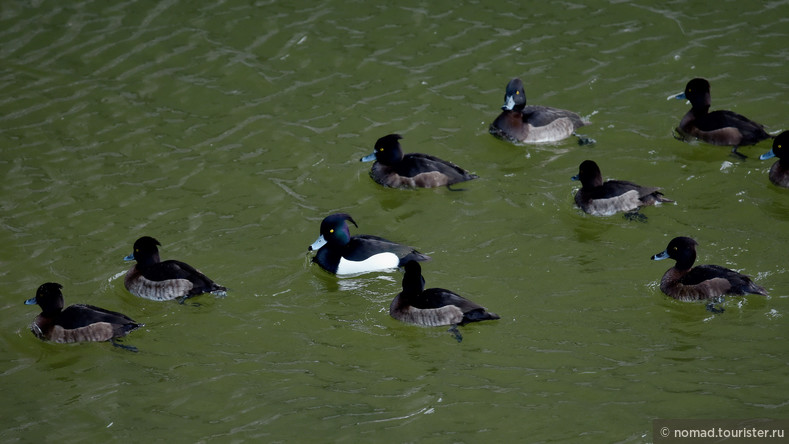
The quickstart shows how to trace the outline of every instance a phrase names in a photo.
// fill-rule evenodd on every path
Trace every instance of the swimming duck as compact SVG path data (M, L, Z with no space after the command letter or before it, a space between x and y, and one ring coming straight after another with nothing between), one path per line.
M125 346L115 343L115 339L124 336L143 325L134 321L126 315L90 305L80 304L72 305L64 309L64 299L61 291L62 285L58 283L45 283L38 288L36 296L25 301L26 305L38 304L42 311L35 319L31 326L31 330L38 338L58 343L90 342L95 341L112 341L115 346L136 350L134 347Z
M497 314L489 312L483 307L451 291L441 288L435 288L425 289L425 281L421 273L421 267L416 261L409 261L404 265L405 271L402 283L402 291L392 301L390 307L390 315L395 319L408 323L424 326L463 325L472 322L501 319Z
M777 156L778 160L772 166L769 173L769 180L776 185L789 188L789 131L784 131L776 137L773 143L772 149L768 152L760 156L761 161Z
M204 293L213 293L219 296L226 296L226 288L217 284L209 278L188 264L175 260L161 261L157 246L161 245L157 240L149 236L143 236L134 243L133 253L123 259L129 261L134 260L138 261L127 273L124 280L125 286L129 292L136 296L157 301L162 301L180 298L181 303L187 298Z
M611 180L604 182L598 165L593 160L586 160L580 164L578 175L572 177L573 180L580 180L582 185L575 196L575 204L586 213L597 216L608 216L620 212L635 212L641 207L673 201L664 197L657 187L644 187L627 181Z
M397 134L390 134L378 139L374 147L374 152L360 159L362 162L375 161L370 172L371 177L378 183L386 187L399 188L429 188L441 186L446 186L478 178L478 176L467 171L452 163L427 154L415 153L403 154L399 141L403 137Z
M692 137L713 145L732 146L732 153L742 158L747 157L736 151L739 146L753 145L772 136L765 131L762 125L732 111L724 110L709 111L711 103L710 86L709 82L703 78L694 78L688 82L684 92L672 97L681 100L686 99L691 102L692 107L682 119L677 130L684 138Z
M359 227L349 214L341 213L335 213L324 218L320 227L320 236L313 244L308 247L308 251L318 251L312 260L325 270L338 275L349 275L390 270L399 267L409 261L425 261L431 258L426 255L422 254L410 247L389 241L380 237L369 235L361 235L351 236L346 220Z
M676 262L675 266L667 270L661 280L660 287L665 294L681 301L692 301L716 298L725 295L733 295L756 294L767 296L767 291L762 287L757 285L747 276L737 272L718 265L700 265L693 267L696 257L696 241L688 237L676 237L670 241L666 249L662 252L652 256L652 260L674 259Z
M538 143L560 141L574 134L577 129L590 123L582 120L580 116L573 112L561 109L543 106L526 105L526 98L523 83L519 78L514 78L507 85L505 95L505 102L502 108L502 112L490 126L489 131L493 136L514 142Z

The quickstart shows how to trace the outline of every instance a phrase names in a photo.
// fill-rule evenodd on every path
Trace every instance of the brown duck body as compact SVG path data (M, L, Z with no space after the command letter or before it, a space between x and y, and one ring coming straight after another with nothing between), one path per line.
M189 279L170 279L158 281L147 279L136 264L126 274L124 280L124 284L128 291L133 295L147 299L158 301L166 301L184 297L193 296L192 291L195 286ZM204 293L201 291L195 294Z
M394 188L431 188L450 185L474 179L478 177L450 162L429 155L418 153L410 153L403 156L402 163L394 165L387 165L377 160L371 168L370 175L376 182L384 186ZM414 168L403 167L411 162L422 166Z
M789 161L779 160L774 163L770 169L769 174L769 180L774 184L782 187L789 188Z
M726 295L734 295L757 294L767 296L766 290L752 282L749 277L724 267L713 265L700 265L683 271L674 267L666 271L661 280L660 287L665 294L682 301L693 301L709 299Z
M576 113L566 110L542 106L527 106L520 110L504 110L490 125L489 132L496 137L516 143L537 143L556 142L567 138L573 135L577 129L587 124Z
M739 114L729 111L721 110L710 112L704 109L692 109L685 114L678 127L678 132L686 138L694 138L712 145L737 147L747 145L752 145L771 137L760 125Z
M100 342L122 337L136 329L141 325L123 314L84 304L76 304L68 307L57 315L40 313L31 325L31 331L40 339L58 343L91 342Z
M404 296L401 292L394 299L390 305L390 315L394 318L403 322L425 326L462 325L464 320L464 309L470 310L474 309L479 310L484 310L482 306L470 307L467 306L463 308L457 305L446 305L434 308L421 308L414 305L414 301L409 299L408 295ZM436 298L444 298L450 294L454 294L446 290L438 288L433 288L433 294L422 295L426 298L432 297ZM461 300L456 302L462 304Z

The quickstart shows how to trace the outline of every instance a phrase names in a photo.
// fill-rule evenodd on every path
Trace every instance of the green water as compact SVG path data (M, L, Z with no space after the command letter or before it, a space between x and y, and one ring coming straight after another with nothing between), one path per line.
M749 159L737 162L725 148L678 142L671 133L689 105L665 99L696 75L710 78L714 109L731 109L763 123L772 132L788 129L789 97L786 69L789 2L643 2L410 2L387 6L366 2L218 2L202 6L189 2L59 2L45 1L0 4L0 244L0 279L1 441L274 442L650 442L653 418L788 418L787 377L789 190L775 188L766 177L771 162L757 160L770 143L740 149ZM401 272L337 279L310 265L306 249L326 214L348 211L360 225L352 230L409 244L434 258L422 268L428 287L448 287L502 315L502 320L463 327L461 344L443 329L406 326L388 317L388 304L400 288ZM60 345L41 342L28 331L38 308L21 304L48 280L63 283L66 303L87 303L123 312L146 325L124 341L141 351L134 354L105 344ZM699 262L720 264L752 275L771 295L728 299L724 314L712 315L699 304L675 302L661 294L657 282L671 263L648 260L678 234L699 240ZM142 234L160 239L162 258L185 260L230 289L225 299L202 295L195 306L135 299L123 288L124 257ZM493 138L486 129L499 112L506 83L515 75L524 79L529 102L571 109L593 120L583 131L598 144L580 147L572 139L553 145L517 147ZM402 133L404 150L429 153L452 161L481 176L462 191L382 189L368 177L370 165L357 162L382 134ZM659 186L678 204L646 209L647 223L587 216L573 206L574 175L584 159L596 159L606 177Z

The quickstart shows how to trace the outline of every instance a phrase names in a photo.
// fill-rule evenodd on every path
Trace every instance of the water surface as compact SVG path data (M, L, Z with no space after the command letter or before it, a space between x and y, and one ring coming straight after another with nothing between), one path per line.
M698 75L711 80L713 108L735 110L764 124L771 133L787 129L789 86L786 80L788 2L721 2L711 11L698 2L621 2L525 4L521 2L409 2L392 5L329 0L320 2L223 2L202 6L186 2L6 2L0 9L0 133L2 280L2 370L4 442L62 439L203 442L280 441L469 442L650 442L654 418L787 418L787 311L785 247L789 238L789 192L768 183L769 163L757 159L771 144L740 148L749 159L737 162L725 148L676 141L671 132L689 105L664 99ZM400 288L401 272L337 279L310 265L306 250L326 214L349 212L360 225L351 230L407 243L434 258L422 268L428 286L448 287L502 315L501 321L465 326L461 344L443 329L403 325L388 317L388 304ZM125 313L147 325L125 339L141 351L135 354L103 344L58 345L40 342L27 329L38 310L21 304L48 280L63 283L66 303L89 303ZM657 284L670 263L648 260L678 234L699 240L699 263L716 263L751 274L771 295L729 299L721 316L663 296ZM160 239L162 257L187 261L230 289L227 299L204 295L185 305L138 300L123 289L124 257L142 234ZM529 102L573 109L594 122L583 131L598 143L581 147L572 140L541 146L515 146L489 136L486 128L499 112L506 83L516 75L525 80ZM368 177L369 165L358 162L380 136L400 132L404 148L449 159L481 176L463 191L382 189ZM597 160L605 176L659 186L678 204L646 209L647 223L587 216L573 207L574 175L584 159Z

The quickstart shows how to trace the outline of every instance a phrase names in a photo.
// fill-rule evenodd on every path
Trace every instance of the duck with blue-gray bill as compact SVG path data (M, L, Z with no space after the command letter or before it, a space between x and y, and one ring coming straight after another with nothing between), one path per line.
M35 319L31 326L31 330L35 336L43 340L59 343L94 342L110 341L116 346L136 351L136 348L119 344L114 341L143 326L124 314L85 304L74 304L64 309L64 298L61 290L62 284L50 282L43 284L37 289L36 296L25 301L26 305L38 304L42 311Z
M672 259L676 261L675 266L666 271L660 282L660 289L667 295L675 299L683 301L692 301L713 299L727 295L737 295L754 294L768 296L767 291L762 287L754 283L750 277L730 269L716 265L703 265L693 266L697 257L696 249L697 243L694 239L687 237L676 237L670 241L665 250L652 256L652 260Z
M771 166L769 173L769 180L774 184L778 186L789 188L789 131L784 131L775 138L772 147L770 151L760 156L760 160L766 160L775 157L779 159Z
M688 82L683 93L669 96L668 99L688 100L692 107L684 116L680 122L677 131L683 139L694 138L709 144L723 146L732 146L732 154L741 158L747 157L737 151L739 146L753 145L772 136L765 131L763 125L753 121L744 116L729 110L719 110L708 112L711 105L710 83L705 78L694 78Z
M127 272L124 281L125 286L130 293L136 296L157 301L164 301L178 299L182 304L187 298L206 293L212 293L218 296L225 296L227 288L217 284L201 272L190 265L177 260L171 260L161 261L157 246L161 245L157 240L149 236L143 236L134 242L133 253L123 258L128 261L136 260L136 264Z
M523 84L520 78L514 78L507 85L501 114L490 124L489 132L496 137L516 143L535 143L556 142L576 134L576 130L589 124L574 112L562 109L544 106L528 105ZM594 142L590 139L583 138L578 142L584 144Z
M428 261L430 257L419 252L411 247L396 243L377 236L369 235L359 235L351 236L347 222L351 222L358 228L357 224L350 215L343 213L330 214L320 224L320 235L316 241L308 247L308 251L317 251L312 261L318 264L322 269L337 275L355 275L364 273L393 270L409 261Z
M397 134L390 134L377 139L373 153L359 159L363 162L375 161L370 171L370 175L374 181L384 186L394 188L429 188L452 185L478 178L478 176L469 172L453 163L427 154L417 153L404 154L399 141L403 137Z

